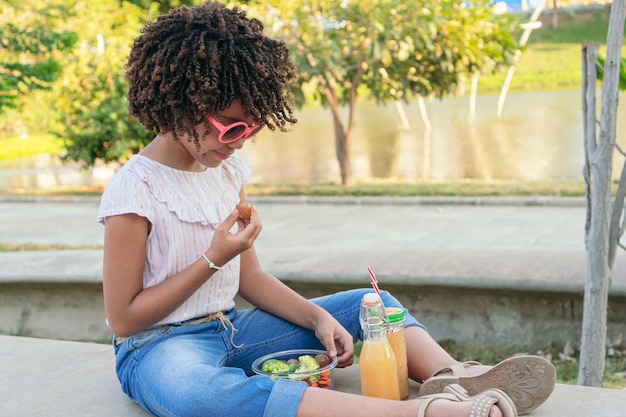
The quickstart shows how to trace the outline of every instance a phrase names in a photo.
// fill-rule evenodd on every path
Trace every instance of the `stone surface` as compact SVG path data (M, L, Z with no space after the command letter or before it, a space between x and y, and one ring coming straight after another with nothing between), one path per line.
M114 349L109 345L7 336L0 336L0 357L2 361L0 368L0 417L28 417L35 416L58 417L107 417L111 416L142 417L150 415L123 394L114 372ZM535 417L586 417L590 416L623 417L626 409L626 391L563 385L557 385L555 391L546 403L529 415ZM357 366L334 370L335 390L358 394L360 390ZM411 383L412 398L416 396L418 384Z

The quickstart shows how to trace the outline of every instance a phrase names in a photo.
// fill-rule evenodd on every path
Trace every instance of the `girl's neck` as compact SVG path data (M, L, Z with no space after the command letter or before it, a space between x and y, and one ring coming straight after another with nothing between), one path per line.
M200 164L188 154L186 150L179 142L174 140L169 134L163 135L159 134L139 153L144 156L169 167L180 170L196 172L204 171L206 167Z

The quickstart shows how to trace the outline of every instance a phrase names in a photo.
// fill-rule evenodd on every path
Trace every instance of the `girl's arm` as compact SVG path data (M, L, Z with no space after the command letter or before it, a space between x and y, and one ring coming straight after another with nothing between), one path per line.
M148 288L143 288L143 276L147 242L150 224L146 218L133 214L125 214L108 217L105 222L103 278L104 304L110 328L118 336L130 336L156 323L171 313L191 296L214 272L201 257L185 269L158 285ZM235 210L216 230L212 243L207 252L207 257L219 265L225 264L238 254L251 247L261 228L258 218L251 220L249 225L235 234L228 232L238 219Z
M241 265L239 295L253 305L261 309L307 329L313 330L332 357L337 356L339 360L339 366L347 366L351 364L353 359L353 341L351 336L327 311L306 299L273 276L262 269L253 246L240 255ZM241 202L245 201L245 196L241 193ZM253 208L253 216L258 215Z

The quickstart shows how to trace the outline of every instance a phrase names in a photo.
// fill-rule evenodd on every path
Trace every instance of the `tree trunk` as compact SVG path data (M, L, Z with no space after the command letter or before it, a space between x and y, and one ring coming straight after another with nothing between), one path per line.
M557 0L553 0L552 11L552 29L557 29L559 25L559 15L558 17L559 9L559 5Z
M606 334L606 312L610 271L608 263L608 249L611 165L612 146L609 142L605 131L601 132L598 143L596 143L595 130L590 127L590 120L595 124L595 93L596 67L599 44L589 44L582 47L586 71L584 75L584 107L587 113L584 117L586 121L585 142L586 153L585 170L588 176L587 188L591 193L588 197L586 247L588 256L587 275L585 290L580 362L578 384L597 387L601 386L604 370ZM594 135L590 136L592 130Z
M585 177L588 193L587 197L588 207L585 242L588 255L587 280L585 288L580 363L578 384L597 387L602 386L606 349L606 317L611 268L609 260L610 232L612 156L615 148L616 125L619 79L619 64L621 60L621 47L623 36L626 0L620 0L613 3L610 17L602 96L600 127L597 139L595 129L596 118L595 95L595 85L597 77L596 67L599 45L595 44L583 44L583 95L585 155Z
M328 100L333 120L336 154L340 170L341 185L346 185L350 183L352 174L350 155L350 139L352 123L349 123L347 131L344 127L341 117L339 104L335 97L334 92L331 88L325 86L325 93Z
M341 184L346 185L350 183L352 174L350 155L349 139L348 135L344 130L341 120L337 117L333 117L336 153L340 169Z

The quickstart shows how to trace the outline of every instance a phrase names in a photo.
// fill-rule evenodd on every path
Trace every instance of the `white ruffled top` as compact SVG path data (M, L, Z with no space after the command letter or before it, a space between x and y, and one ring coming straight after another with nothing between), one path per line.
M177 170L140 155L134 155L119 171L108 184L102 197L98 214L98 221L104 225L107 217L132 213L147 218L151 224L143 277L144 288L154 286L166 280L194 262L208 249L217 226L227 218L239 201L240 191L252 172L238 156L232 155L217 167L198 172ZM235 304L234 300L239 287L240 260L237 256L217 271L184 303L156 325L178 322L233 308Z

